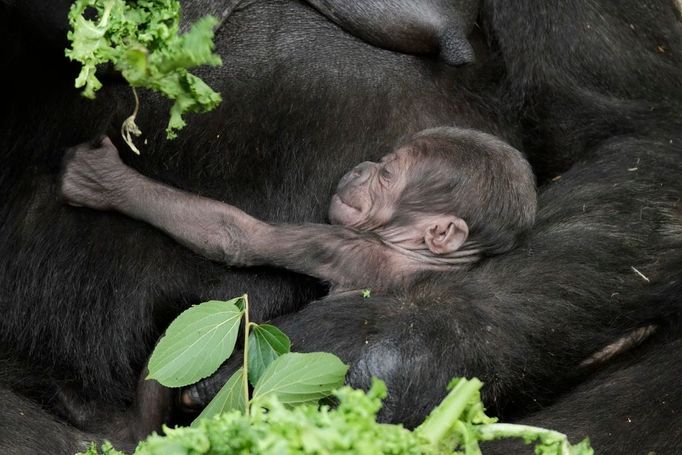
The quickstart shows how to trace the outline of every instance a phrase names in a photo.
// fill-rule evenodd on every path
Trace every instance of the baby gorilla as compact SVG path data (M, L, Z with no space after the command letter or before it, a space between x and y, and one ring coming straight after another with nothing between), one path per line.
M122 162L114 145L107 137L96 147L84 143L70 150L64 164L61 187L62 195L69 204L103 210L114 210L151 224L203 256L235 266L269 265L288 269L319 278L331 284L331 293L368 288L377 291L387 291L407 285L422 272L451 270L468 266L485 256L499 254L511 249L533 224L537 205L534 178L530 167L519 151L493 136L478 131L446 127L423 130L411 136L378 162L363 162L342 177L331 200L329 218L332 224L270 224L256 219L233 206L166 186L141 175Z

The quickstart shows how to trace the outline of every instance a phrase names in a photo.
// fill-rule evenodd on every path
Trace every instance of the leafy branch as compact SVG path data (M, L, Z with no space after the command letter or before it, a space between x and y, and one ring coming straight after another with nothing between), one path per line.
M206 419L235 408L248 416L252 405L274 394L286 405L316 403L342 385L348 366L335 356L328 353L290 353L291 343L288 337L275 326L268 324L257 324L249 320L248 294L228 301L211 301L189 308L173 321L156 347L150 359L148 379L154 379L167 387L181 387L192 384L214 373L224 361L232 355L235 347L240 324L243 318L244 347L242 367L234 373L194 422L194 426L202 419ZM249 383L253 388L253 395L249 397Z

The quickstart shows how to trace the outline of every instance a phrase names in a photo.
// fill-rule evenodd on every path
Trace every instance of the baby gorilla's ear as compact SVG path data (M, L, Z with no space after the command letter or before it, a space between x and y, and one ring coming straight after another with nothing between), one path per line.
M424 240L430 251L437 255L445 255L459 250L468 238L468 227L465 221L458 217L447 215L443 215L433 219L433 223L430 223L424 235Z

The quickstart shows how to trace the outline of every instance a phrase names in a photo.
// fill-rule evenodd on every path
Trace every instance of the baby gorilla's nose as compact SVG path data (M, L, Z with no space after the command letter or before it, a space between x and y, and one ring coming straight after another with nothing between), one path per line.
M337 189L341 189L349 185L358 186L356 185L361 185L366 182L369 178L371 174L371 170L375 163L368 161L366 161L361 163L356 166L350 171L343 176L339 182Z

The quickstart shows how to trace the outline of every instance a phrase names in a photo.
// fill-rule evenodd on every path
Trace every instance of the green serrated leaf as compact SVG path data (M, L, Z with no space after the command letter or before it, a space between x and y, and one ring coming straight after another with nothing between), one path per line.
M290 352L291 343L289 338L280 330L275 326L268 324L263 324L254 326L249 336L248 361L248 372L250 384L255 385L267 367L279 356Z
M236 409L244 412L246 401L244 393L243 380L244 370L241 368L230 377L226 383L196 419L192 422L191 426L196 427L200 419L208 419L221 413Z
M256 402L260 399L273 394L285 405L294 405L306 403L314 403L327 396L335 389L341 386L348 368L337 356L327 353L287 353L274 360L263 373L255 386L252 401Z
M242 297L228 301L209 301L192 307L180 314L170 325L154 350L148 365L149 371L148 379L154 379L168 387L180 387L194 383L212 374L233 352L237 337L242 313L234 303Z

